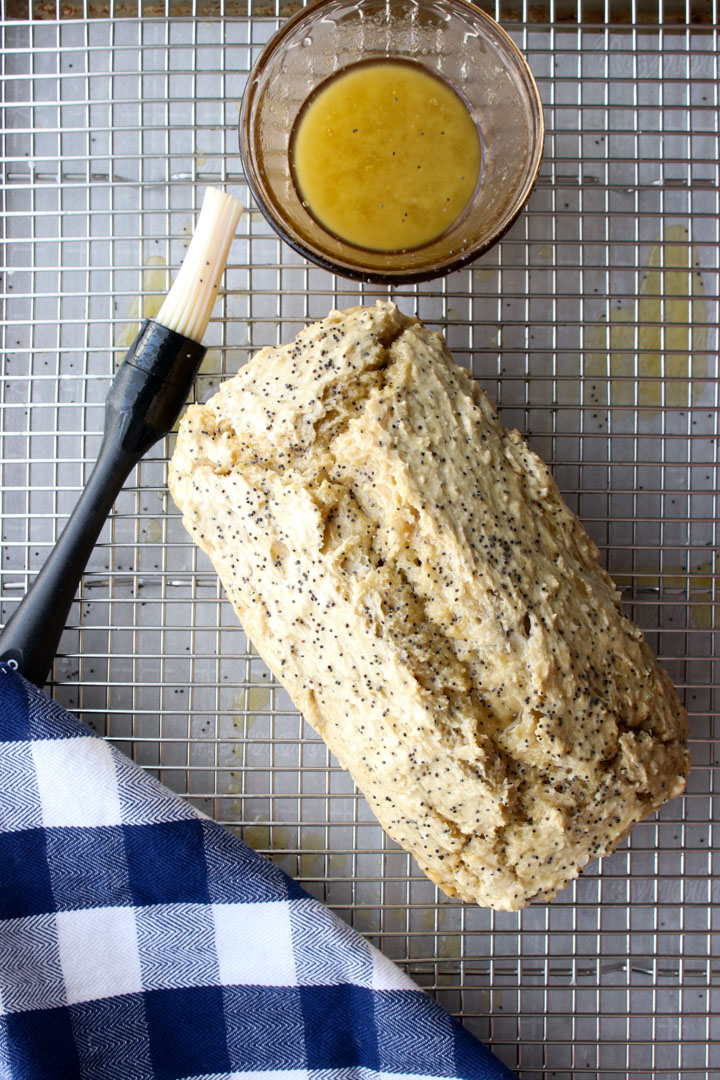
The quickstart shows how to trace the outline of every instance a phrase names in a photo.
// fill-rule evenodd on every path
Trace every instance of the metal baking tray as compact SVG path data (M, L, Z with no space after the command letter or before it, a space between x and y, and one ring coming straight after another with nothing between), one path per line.
M545 102L548 131L543 170L526 212L494 252L443 281L396 290L394 300L446 334L451 348L499 404L504 424L518 427L551 465L570 506L579 513L690 710L693 770L687 791L550 904L502 915L447 900L380 830L361 796L262 665L236 621L208 561L190 543L164 486L171 435L131 475L90 562L52 675L52 694L195 805L245 837L383 949L526 1079L719 1078L718 890L713 881L717 775L718 279L719 260L718 30L711 3L614 5L520 4L493 9L528 57ZM0 594L6 618L47 555L84 482L98 446L107 384L141 316L155 312L183 252L206 183L220 183L247 200L236 135L239 103L250 64L287 10L253 4L146 8L17 3L2 21L3 366L0 388L2 562ZM200 399L264 344L290 340L310 318L389 293L347 282L309 266L279 241L249 203L207 339L211 349L195 391Z

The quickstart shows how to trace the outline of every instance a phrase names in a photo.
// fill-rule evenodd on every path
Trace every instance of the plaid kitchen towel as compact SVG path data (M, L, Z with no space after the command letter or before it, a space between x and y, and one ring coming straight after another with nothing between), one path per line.
M280 870L224 828L202 816L4 664L0 666L0 1076L5 1080L222 1080L256 1076L271 1080L360 1080L445 1077L466 1080L509 1080L514 1075L389 961Z

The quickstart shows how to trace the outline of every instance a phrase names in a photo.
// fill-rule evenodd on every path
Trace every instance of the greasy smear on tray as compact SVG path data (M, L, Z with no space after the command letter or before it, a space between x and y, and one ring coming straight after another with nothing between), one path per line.
M671 224L653 243L637 298L612 309L609 320L588 329L585 341L588 351L585 368L585 377L596 381L591 387L592 405L626 408L641 407L657 409L661 407L682 408L695 403L702 394L707 367L707 308L697 254L689 240L687 228Z

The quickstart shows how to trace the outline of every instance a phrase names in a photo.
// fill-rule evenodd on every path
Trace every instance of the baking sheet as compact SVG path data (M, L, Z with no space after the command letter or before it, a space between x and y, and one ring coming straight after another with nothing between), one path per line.
M569 504L580 514L637 619L689 705L694 768L687 791L554 901L517 914L494 913L445 899L380 830L362 798L268 673L238 626L209 563L188 540L164 487L171 435L133 473L91 559L52 676L53 695L204 811L246 837L397 961L525 1078L720 1077L713 825L717 819L717 729L718 253L719 249L718 38L716 26L677 25L679 4L654 27L639 19L623 26L536 20L527 8L507 28L527 55L545 102L548 133L541 177L526 212L500 246L473 266L439 282L395 290L363 287L310 267L277 239L252 204L241 221L222 295L208 333L209 355L195 392L200 399L263 345L291 339L303 324L329 310L386 295L446 334L451 348L552 467ZM236 137L239 103L249 65L278 24L276 16L197 14L189 17L95 18L83 7L80 17L3 21L3 368L0 389L1 598L6 618L43 561L81 489L99 445L105 392L141 315L154 313L182 257L206 183L221 183L247 201Z

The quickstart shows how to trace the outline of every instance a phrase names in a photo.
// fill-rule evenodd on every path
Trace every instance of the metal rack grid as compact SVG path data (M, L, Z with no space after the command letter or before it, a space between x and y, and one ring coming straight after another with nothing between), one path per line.
M660 2L654 27L629 3L630 23L553 22L523 8L527 22L506 24L538 77L548 124L545 163L528 209L501 245L472 267L435 283L395 291L400 306L445 331L451 348L499 404L504 422L526 433L586 526L689 708L694 768L687 791L550 904L503 915L446 900L382 832L361 797L267 672L236 622L207 559L193 548L165 491L165 465L173 437L141 463L125 487L87 570L52 676L53 695L207 813L244 835L395 959L525 1078L720 1077L716 887L712 886L718 747L715 653L717 611L719 157L717 12L705 26L682 25L691 7ZM205 183L222 183L245 198L236 134L238 106L249 65L278 23L275 17L213 17L94 19L86 7L80 19L6 20L2 24L4 347L0 398L2 558L0 594L6 618L46 556L82 486L99 443L105 391L140 314L153 314L167 287L167 268L179 265ZM261 345L289 340L308 320L387 292L350 283L307 265L274 236L252 205L242 220L208 338L210 352L195 392L201 398Z

